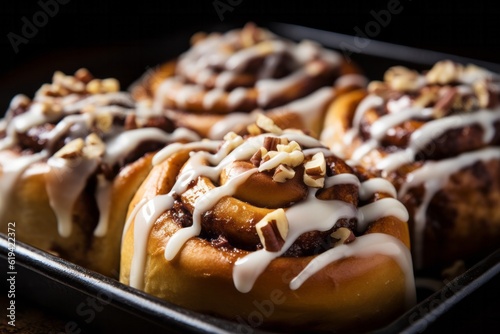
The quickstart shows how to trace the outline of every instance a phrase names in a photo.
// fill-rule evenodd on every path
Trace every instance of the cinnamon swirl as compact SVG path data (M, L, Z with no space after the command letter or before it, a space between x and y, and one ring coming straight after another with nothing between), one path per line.
M422 73L400 66L391 67L385 74L384 82L370 82L367 92L361 91L349 93L330 106L322 139L330 148L342 156L388 178L397 187L399 199L406 205L410 214L410 230L416 266L420 268L446 264L458 259L473 259L497 248L500 244L500 137L500 76L485 69L472 65L463 65L447 60L436 63L430 70Z
M134 192L150 169L151 155L146 154L174 141L199 139L197 135L186 130L177 130L169 120L136 103L128 93L119 91L119 82L114 78L102 79L94 78L88 70L80 69L72 76L56 72L51 83L43 85L36 93L32 100L23 94L14 97L6 114L0 123L0 226L2 232L6 232L8 221L17 221L16 236L18 240L57 254L73 262L108 275L117 275L119 262L119 243L128 204Z
M395 189L387 180L372 177L361 169L354 169L336 156L316 139L296 130L283 130L261 114L245 138L230 131L223 139L169 145L153 157L153 168L131 202L123 236L120 281L186 308L231 319L240 323L243 330L266 328L282 331L297 330L319 330L349 332L373 329L387 323L414 302L414 287L407 224L408 212L395 197Z
M326 106L339 91L365 85L365 80L354 66L346 63L339 53L324 48L312 41L306 40L296 43L278 36L249 22L244 28L229 31L225 33L197 34L193 36L191 48L175 60L168 62L145 74L131 89L133 96L139 100L149 100L157 110L165 110L176 125L194 130L204 137L220 140L228 132L243 129L249 124L255 121L256 110L265 110L281 128L291 127L309 130L317 136L320 130ZM337 79L350 73L347 77L337 82L337 90L331 89Z

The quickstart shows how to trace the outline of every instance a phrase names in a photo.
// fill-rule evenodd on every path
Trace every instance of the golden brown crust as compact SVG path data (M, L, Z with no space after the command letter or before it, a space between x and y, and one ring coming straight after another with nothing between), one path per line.
M296 128L310 131L313 135L318 136L323 123L323 118L327 105L335 96L364 85L364 80L348 80L332 90L330 99L326 100L320 111L309 110L306 120L302 111L294 110L286 107L289 103L311 95L323 87L333 87L336 79L349 74L357 74L361 72L355 64L345 62L341 56L312 44L298 47L252 24L248 24L241 29L232 31L226 34L205 34L196 41L186 53L174 60L168 61L145 73L131 88L132 95L139 100L150 100L159 108L164 108L168 116L180 127L186 127L197 132L203 137L216 138L215 134L211 133L212 127L234 112L247 113L257 110L269 111L269 115L281 128ZM197 49L204 42L203 55L206 59L212 59L215 63L208 63L202 66ZM233 64L224 69L225 63L217 63L221 57L232 57ZM234 122L226 131L240 131L241 122ZM259 86L270 80L277 81L268 89L264 89ZM208 47L209 43L215 44L214 40L221 40L217 47ZM268 95L262 97L262 92ZM242 122L248 124L251 120ZM300 76L300 80L293 79Z
M140 273L144 280L142 289L146 292L186 308L230 319L240 323L243 329L265 328L279 330L319 330L347 332L373 329L388 322L405 309L405 272L391 256L379 254L360 256L351 256L331 263L308 279L296 290L290 290L290 282L319 254L332 247L325 243L317 243L314 255L298 256L282 256L273 260L258 278L250 291L243 293L236 288L233 276L234 264L256 249L244 244L259 243L259 239L255 232L255 224L274 210L264 207L252 187L248 189L251 193L245 202L235 196L224 196L202 216L202 235L188 239L172 260L165 260L165 246L176 232L192 223L189 217L198 198L204 198L208 192L218 187L217 182L202 176L191 182L187 190L175 197L178 203L160 215L153 223L146 242L145 267ZM169 193L189 156L189 150L180 150L155 166L132 200L129 210L129 217L141 202ZM391 235L409 247L409 236L406 222L392 216L377 219L370 224L366 234L381 233ZM135 226L136 222L133 218L123 237L120 280L126 284L131 284L132 266L136 237ZM240 174L248 170L248 165L236 160L236 166L242 168L234 174ZM272 181L265 179L259 187L261 195L268 190L263 186ZM222 219L227 230L223 232L217 226L217 219ZM264 317L256 324L251 315L258 312ZM239 189L244 193L248 184L240 184ZM222 239L211 234L223 235ZM179 206L186 210L180 213ZM204 226L205 219L210 229ZM337 168L350 168L345 165Z
M120 171L113 181L107 232L101 237L94 236L94 231L96 227L99 214L94 196L89 187L78 197L72 210L71 234L66 237L61 235L58 229L58 222L50 203L50 199L47 190L46 171L51 168L44 162L40 162L28 168L7 197L8 203L1 218L3 222L16 222L16 239L23 242L59 256L69 261L111 277L117 277L119 272L119 260L121 236L129 203L137 189L150 170L152 155L148 155L128 165ZM15 158L7 151L2 151L0 157L10 159ZM7 233L8 224L1 224L1 232Z
M420 74L402 67L394 67L387 71L383 82L371 82L368 86L369 92L353 92L343 95L332 103L327 114L322 138L326 144L336 152L373 172L386 177L394 184L399 193L398 197L409 210L413 253L418 267L442 266L459 259L475 259L495 249L500 242L500 212L498 205L500 182L499 166L500 124L497 83L498 75L470 65L464 66L448 61L437 62L428 72ZM403 117L375 139L374 126L380 129L384 121L399 112L408 112L410 107L416 110L427 110L413 117ZM363 146L371 148L362 154ZM358 123L353 125L356 115Z
M497 204L500 200L500 160L496 159L486 162L479 162L469 167L452 174L441 190L436 193L430 203L427 212L427 222L422 233L422 241L426 246L419 250L422 254L422 261L426 266L439 265L443 263L452 263L457 259L464 259L475 260L487 255L497 249L500 242L500 211ZM415 214L425 190L420 187L409 190L407 194L401 198L402 203L407 207L411 218ZM410 218L409 222L411 231L416 229L415 220Z
M52 83L42 85L32 99L22 95L16 96L12 101L5 117L2 121L3 126L0 132L0 184L2 188L0 209L1 229L5 233L9 221L17 222L19 226L16 236L18 240L58 255L70 261L109 276L117 277L119 269L119 251L122 231L128 205L135 191L150 170L152 157L146 153L155 151L167 142L189 140L191 133L181 132L177 138L171 123L163 116L148 112L145 105L139 113L135 102L128 93L119 91L119 82L115 79L96 79L86 69L80 69L73 75L66 75L59 71L54 74Z

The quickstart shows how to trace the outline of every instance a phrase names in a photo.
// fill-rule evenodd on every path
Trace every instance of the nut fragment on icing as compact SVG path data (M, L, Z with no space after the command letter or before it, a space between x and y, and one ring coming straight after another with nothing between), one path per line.
M453 83L458 82L461 75L463 71L463 66L457 63L453 62L449 60L445 60L436 63L432 68L426 75L427 82L430 84L441 84L441 85Z
M283 209L278 209L273 211L268 214L260 221L255 225L258 235L262 244L266 250L272 252L276 252L280 250L284 244L287 236L289 227L287 218Z
M268 117L263 115L264 114L259 114L256 121L256 125L267 132L275 134L280 135L282 134L283 130L274 123L273 120Z
M400 91L410 91L417 90L420 84L418 79L419 75L417 71L411 70L403 66L394 66L389 68L384 75L384 81L389 84L392 89Z
M326 163L324 155L322 152L317 152L312 158L312 159L305 164L304 183L311 187L320 188L324 187L324 183L326 172Z
M331 234L332 237L337 240L334 245L334 246L338 246L343 244L347 244L355 240L355 236L351 230L347 228L343 227L340 227L340 228L333 232Z
M82 138L78 138L71 141L64 146L58 151L53 156L65 159L72 159L83 156L83 149L85 145L85 143L83 139Z
M295 172L294 169L288 166L281 164L276 168L274 173L273 176L273 181L280 183L283 183L287 181L285 180L291 179L295 176Z

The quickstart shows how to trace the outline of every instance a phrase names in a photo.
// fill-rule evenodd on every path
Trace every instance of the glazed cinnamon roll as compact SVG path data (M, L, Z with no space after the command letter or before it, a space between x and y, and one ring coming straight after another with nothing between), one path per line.
M244 137L231 132L222 139L170 145L153 156L153 168L131 202L122 244L120 281L186 308L234 320L242 326L242 331L263 328L281 331L319 330L345 332L367 330L382 326L398 315L414 302L414 288L407 222L408 214L404 206L394 198L396 190L388 181L370 176L365 171L352 168L315 139L297 130L283 130L262 114Z
M94 78L89 71L82 69L70 76L56 71L52 83L43 85L31 99L24 95L14 97L6 114L0 124L0 225L2 233L7 231L8 222L16 222L16 239L56 254L73 262L107 275L118 275L119 245L127 208L134 192L151 167L151 153L170 142L199 139L197 135L186 130L175 130L174 126L167 118L153 113L135 102L128 93L119 91L119 82L114 78L102 79Z
M191 48L175 60L168 62L145 74L131 89L133 96L139 100L149 100L157 110L165 110L176 125L192 129L204 137L220 140L228 132L243 129L249 124L255 121L256 111L266 110L281 128L291 127L309 130L317 136L321 128L326 106L339 91L365 85L366 81L353 65L346 63L339 53L324 48L312 41L306 40L296 43L277 36L269 31L250 23L241 29L236 29L225 33L197 34L193 36ZM348 76L342 80L336 81L344 75Z
M463 65L447 60L436 63L430 70L422 73L400 66L392 67L385 73L384 82L370 82L367 93L361 90L347 94L330 106L322 139L330 148L342 156L388 178L397 187L398 197L406 206L410 214L410 230L416 266L420 268L446 264L458 259L474 259L500 246L500 210L498 206L500 196L500 76L485 69L472 65Z

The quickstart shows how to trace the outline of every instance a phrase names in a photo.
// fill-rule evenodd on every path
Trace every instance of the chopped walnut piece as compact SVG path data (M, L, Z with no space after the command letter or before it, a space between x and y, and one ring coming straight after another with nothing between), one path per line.
M83 149L83 154L88 158L92 159L103 156L105 152L105 145L101 138L94 133L93 133L89 135L88 135L85 140L85 146Z
M260 149L256 151L250 159L250 161L254 166L259 167L262 161L263 156L267 154L269 152L263 147L260 148Z
M321 188L324 186L325 177L326 173L326 161L323 152L319 152L314 155L310 161L306 162L305 166L304 179L304 183L310 187Z
M284 210L280 208L269 213L260 221L255 225L256 230L260 240L262 244L267 251L274 252L280 251L285 242L288 232L289 227L287 218Z
M111 128L113 124L113 117L110 113L104 112L106 113L100 113L96 115L96 124L97 128L105 133L109 131Z
M345 227L340 227L335 231L330 234L333 238L339 240L335 242L334 247L337 246L350 243L355 240L355 236L353 232L349 229Z
M79 68L75 73L75 78L82 82L86 84L87 83L94 79L93 75L85 68Z
M115 92L119 91L120 87L118 80L117 80L113 78L109 78L105 79L94 79L87 83L86 85L86 89L89 93L93 94L108 93Z
M256 136L262 134L262 130L254 123L251 124L247 126L247 130L250 135Z
M288 139L286 138L272 137L269 136L264 138L263 147L268 151L275 151L279 150L277 149L278 145L284 145L288 144Z
M486 81L484 80L479 80L474 83L473 86L475 94L477 97L479 106L482 108L487 108L490 106L490 102L492 95L490 91L488 89L488 85Z
M273 133L279 135L281 135L283 131L282 130L281 128L276 125L272 119L260 113L257 117L256 124L258 127L266 131L266 132Z
M384 75L384 81L393 89L399 91L414 91L421 87L421 83L420 76L418 72L414 70L411 70L403 66L393 66L386 71Z
M440 88L440 95L433 109L433 113L436 118L441 118L447 116L450 112L450 111L454 104L455 99L458 95L456 88L447 86Z
M458 82L462 74L463 70L463 66L459 64L449 60L444 60L436 63L426 75L427 82L430 84L438 84L443 85Z
M83 156L83 149L85 145L84 139L78 138L71 141L64 146L58 151L53 156L65 159L72 159Z
M273 181L280 183L283 183L287 181L285 180L291 179L295 176L295 172L294 169L288 166L282 164L277 167L276 167L275 171L273 175Z

